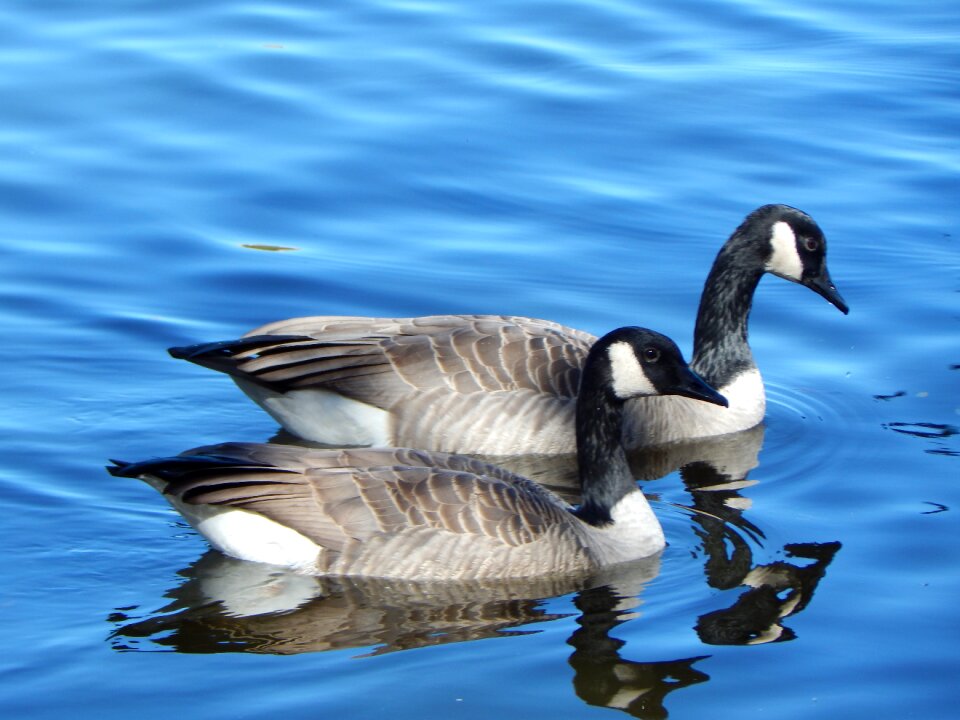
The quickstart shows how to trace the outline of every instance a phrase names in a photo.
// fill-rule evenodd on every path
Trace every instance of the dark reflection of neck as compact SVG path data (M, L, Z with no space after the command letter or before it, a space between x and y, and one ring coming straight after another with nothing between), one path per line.
M802 611L810 602L819 583L840 546L839 542L787 544L784 548L785 556L796 561L779 560L768 564L755 564L753 545L761 546L765 538L763 531L744 516L745 501L738 491L746 479L722 473L711 463L695 462L682 467L680 473L692 499L691 518L705 556L704 572L708 584L716 589L729 590L743 586L749 588L728 607L700 616L696 626L697 635L707 644L740 645L793 640L796 633L780 624L784 618Z
M753 552L748 538L758 543L764 539L764 532L744 516L742 498L738 489L728 487L736 480L745 480L745 478L732 478L719 472L713 465L697 462L686 466L679 472L691 494L692 508L691 520L694 524L694 531L700 539L705 556L705 575L710 586L719 589L727 589L739 586L753 565Z
M833 558L842 545L838 542L822 543L795 543L784 546L786 557L813 561L805 565L784 561L778 561L753 568L743 581L749 588L729 607L705 614L699 618L695 630L704 643L716 645L743 645L785 641L796 638L795 632L781 624L784 618L798 613L807 607Z
M692 666L705 656L663 662L636 662L623 659L619 654L626 642L610 635L611 631L626 620L625 612L617 608L625 601L610 585L582 591L574 601L581 614L577 621L579 627L566 642L575 649L568 661L575 672L573 684L577 695L590 705L620 709L636 717L653 720L668 717L664 702L668 693L708 680L709 676Z

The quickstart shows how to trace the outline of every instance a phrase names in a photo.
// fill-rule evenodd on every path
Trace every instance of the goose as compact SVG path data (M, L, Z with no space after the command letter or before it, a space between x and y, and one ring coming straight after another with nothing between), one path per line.
M549 321L523 317L480 315L441 315L406 319L325 316L297 318L265 325L236 340L170 348L169 354L227 374L287 431L301 439L331 446L411 446L429 450L494 456L571 453L575 443L575 396L583 363L595 336ZM730 401L727 409L679 397L644 397L629 401L624 428L624 443L633 449L736 432L759 425L765 414L765 388L748 343L748 319L755 290L763 274L770 273L810 288L846 314L848 309L827 271L825 234L808 214L787 205L766 205L750 213L721 248L704 285L696 321L691 367Z
M613 331L596 342L586 360L577 404L576 427L582 502L574 508L536 482L468 456L401 448L316 449L290 445L237 443L198 448L175 457L135 463L116 461L107 469L116 476L142 478L154 486L215 549L239 559L268 563L311 574L383 577L412 580L492 580L548 574L574 574L652 556L666 545L662 528L631 473L620 435L626 399L641 395L672 393L723 406L727 401L689 368L673 341L651 330L629 327Z

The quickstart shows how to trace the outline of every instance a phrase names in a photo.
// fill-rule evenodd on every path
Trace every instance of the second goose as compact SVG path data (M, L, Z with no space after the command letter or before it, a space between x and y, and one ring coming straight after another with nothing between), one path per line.
M408 446L440 451L495 455L571 453L574 445L575 397L584 360L595 336L548 321L519 317L473 315L445 315L407 319L352 317L306 317L260 326L242 339L170 349L172 355L226 373L289 432L303 439L335 446ZM762 276L768 272L812 289L845 313L849 310L834 286L826 265L826 240L819 226L805 213L785 205L765 205L749 215L721 248L705 283L696 320L691 367L731 401L727 410L677 397L641 398L629 402L623 438L629 449L744 430L760 423L765 415L765 390L748 342L748 319L755 290Z

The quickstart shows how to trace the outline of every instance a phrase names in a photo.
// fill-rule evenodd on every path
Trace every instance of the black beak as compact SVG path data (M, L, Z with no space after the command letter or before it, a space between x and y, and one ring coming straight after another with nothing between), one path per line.
M827 270L825 266L817 276L806 277L800 282L804 285L823 297L829 302L840 310L844 314L848 314L849 308L837 290Z
M707 402L725 407L729 406L727 399L708 384L698 375L694 371L687 368L681 375L676 386L672 390L673 394L679 395Z

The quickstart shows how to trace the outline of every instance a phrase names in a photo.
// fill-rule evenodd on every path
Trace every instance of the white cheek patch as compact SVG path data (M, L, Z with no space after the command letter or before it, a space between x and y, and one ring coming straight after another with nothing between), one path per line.
M632 346L625 342L615 342L608 349L608 355L610 359L613 383L613 391L620 399L626 399L637 396L646 396L659 394L648 378L638 360Z
M785 222L781 221L774 224L771 237L772 254L766 265L766 270L781 276L798 281L802 279L803 265L796 246L796 237L792 228Z

